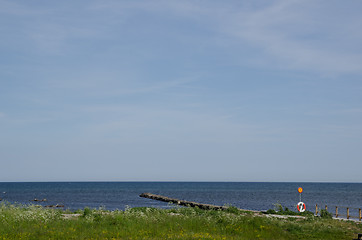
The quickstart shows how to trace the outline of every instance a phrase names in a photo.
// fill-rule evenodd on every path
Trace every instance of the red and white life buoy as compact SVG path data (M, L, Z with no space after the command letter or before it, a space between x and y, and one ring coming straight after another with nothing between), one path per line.
M301 202L300 201L297 205L297 208L299 212L304 212L306 210L306 206L305 203Z

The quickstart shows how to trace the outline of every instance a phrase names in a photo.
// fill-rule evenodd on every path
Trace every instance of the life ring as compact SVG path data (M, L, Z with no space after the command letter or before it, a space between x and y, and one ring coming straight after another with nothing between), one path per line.
M300 201L297 205L297 208L299 212L304 212L306 210L306 206L305 203L301 202Z

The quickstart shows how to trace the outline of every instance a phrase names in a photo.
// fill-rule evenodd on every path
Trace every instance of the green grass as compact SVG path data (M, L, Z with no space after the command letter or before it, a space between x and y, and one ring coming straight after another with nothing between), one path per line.
M228 211L216 211L191 208L158 209L154 208L134 208L123 211L106 211L101 209L97 210L88 208L77 211L79 217L64 218L63 211L32 206L20 206L4 203L0 205L0 239L133 239L350 239L356 238L358 232L362 232L362 225L353 222L325 219L308 215L305 219L288 218L282 219L240 211L233 207Z

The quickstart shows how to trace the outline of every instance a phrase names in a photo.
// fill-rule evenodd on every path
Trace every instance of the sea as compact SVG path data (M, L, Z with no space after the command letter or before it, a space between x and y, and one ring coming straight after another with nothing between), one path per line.
M17 204L58 205L64 205L64 209L75 210L82 209L86 207L99 209L116 210L124 210L128 208L141 207L172 208L177 206L160 201L143 198L138 195L146 192L184 200L217 205L231 205L243 209L264 211L269 209L273 209L279 204L292 210L296 210L297 203L301 201L305 203L307 210L314 212L316 204L323 209L327 205L329 211L334 212L335 206L350 207L351 214L357 215L358 208L362 208L362 183L323 183L281 182L0 182L0 197L2 201ZM34 202L33 199L47 199L43 202ZM299 187L304 188L302 193L297 192ZM340 208L339 212L345 211Z

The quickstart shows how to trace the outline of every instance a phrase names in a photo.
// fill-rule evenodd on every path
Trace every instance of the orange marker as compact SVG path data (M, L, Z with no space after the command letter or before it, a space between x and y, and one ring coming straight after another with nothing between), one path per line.
M300 193L304 192L303 191L303 190L300 186L298 189L299 194Z

